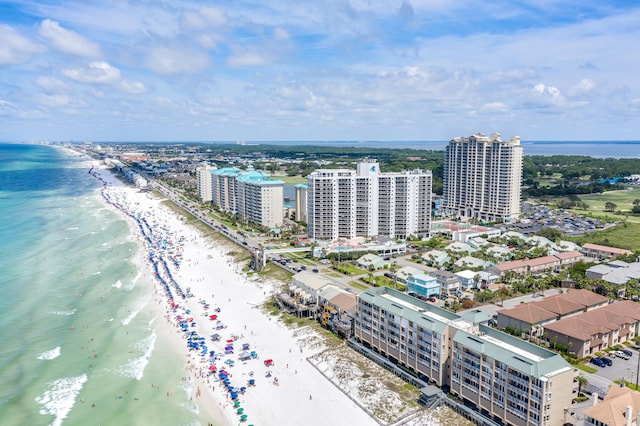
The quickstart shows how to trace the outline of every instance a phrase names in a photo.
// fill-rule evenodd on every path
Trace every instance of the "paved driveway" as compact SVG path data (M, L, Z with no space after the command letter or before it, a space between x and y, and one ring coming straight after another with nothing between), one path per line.
M631 349L633 355L631 359L627 360L613 356L614 355L609 356L613 361L613 365L605 367L598 367L592 364L589 365L596 368L597 372L592 374L592 376L596 376L607 381L609 383L613 383L614 380L624 379L635 384L640 377L638 373L638 368L640 365L640 358L637 350Z

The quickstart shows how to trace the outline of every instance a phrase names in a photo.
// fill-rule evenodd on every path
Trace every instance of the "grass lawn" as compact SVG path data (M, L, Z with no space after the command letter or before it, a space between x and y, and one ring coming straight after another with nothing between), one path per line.
M339 265L339 272L341 272L347 275L360 275L369 273L369 271L361 269L349 264L347 264L343 263Z
M352 287L363 291L369 289L367 288L371 288L368 286L363 284L356 281L350 281L349 284Z
M580 370L593 374L593 373L597 372L597 369L589 365L583 364L576 364L573 366Z
M623 212L630 212L633 206L633 201L640 198L640 188L635 188L631 190L610 191L599 194L580 195L580 198L588 204L589 208L586 212L582 210L575 210L576 213L584 214L585 213L591 213L591 215L600 215L614 217L618 220L622 220L623 216L615 215L611 212L604 212L604 203L611 202L617 205L617 209ZM640 216L635 216L629 215L626 221L640 223Z
M593 232L584 236L571 238L569 238L579 244L591 243L623 248L631 250L640 250L640 222L629 222L625 225L621 225L602 231Z
M307 179L301 176L289 176L282 174L274 174L273 173L272 178L283 181L284 183L288 185L305 184L307 183Z

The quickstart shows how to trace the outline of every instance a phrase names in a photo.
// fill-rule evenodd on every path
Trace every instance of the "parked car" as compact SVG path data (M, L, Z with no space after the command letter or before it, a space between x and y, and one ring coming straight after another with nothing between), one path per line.
M631 350L627 349L624 349L621 351L630 357L634 356L633 355L633 352Z
M606 365L604 361L602 359L593 357L593 358L590 359L590 363L591 363L600 367L605 367Z
M601 357L603 358L599 358L608 366L612 366L613 362L611 358L605 357Z
M627 360L631 357L623 352L624 351L617 350L612 353L617 357L620 358Z
M435 302L438 300L434 297L429 297L427 300L430 302L436 303Z

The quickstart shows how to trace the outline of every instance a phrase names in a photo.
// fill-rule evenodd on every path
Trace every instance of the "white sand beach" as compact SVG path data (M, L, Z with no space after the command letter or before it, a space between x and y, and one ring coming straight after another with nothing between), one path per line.
M160 200L135 188L123 185L106 169L95 169L100 177L107 182L106 193L121 211L126 209L138 239L150 251L149 244L139 231L139 226L132 217L144 218L147 233L153 233L153 240L162 242L155 245L155 259L163 257L164 263L158 262L161 277L169 273L173 280L168 286L173 295L173 308L165 287L159 280L154 280L156 296L152 299L166 320L157 322L159 338L174 339L176 351L182 351L189 382L193 381L193 399L198 404L203 422L219 425L239 425L242 419L238 407L246 417L244 424L266 425L301 424L307 425L340 424L375 425L375 420L321 374L307 359L324 349L320 339L310 328L291 329L266 315L260 307L273 290L273 283L247 278L226 253L226 249L200 235L197 230L184 224L176 214L161 204ZM230 384L238 394L235 402L217 372L223 369L227 371ZM248 352L258 356L243 361L239 359L244 343L249 345ZM187 336L198 336L193 341L198 345L189 351ZM210 337L216 332L221 339L215 343ZM263 361L273 359L273 365L267 367ZM153 272L151 261L144 266ZM233 351L225 351L225 346L233 346ZM190 296L183 299L180 291ZM215 354L214 358L209 357L212 350ZM251 378L256 385L249 386Z

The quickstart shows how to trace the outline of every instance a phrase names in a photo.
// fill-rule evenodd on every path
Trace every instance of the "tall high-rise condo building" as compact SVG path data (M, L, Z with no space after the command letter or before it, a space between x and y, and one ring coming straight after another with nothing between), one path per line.
M450 141L446 149L443 184L443 205L446 212L464 219L476 219L492 222L514 219L520 215L523 148L517 135L503 142L497 132L488 137L479 133L469 137L457 137Z
M204 165L196 169L197 179L197 185L198 197L204 202L212 202L212 188L211 171L216 169L216 167L209 165Z
M307 199L307 210L308 236L313 239L326 240L336 240L340 238L383 236L404 239L412 235L418 237L428 237L431 217L431 207L432 175L431 171L418 170L389 173L381 173L377 161L365 161L357 164L356 170L348 169L324 169L316 170L308 176Z

